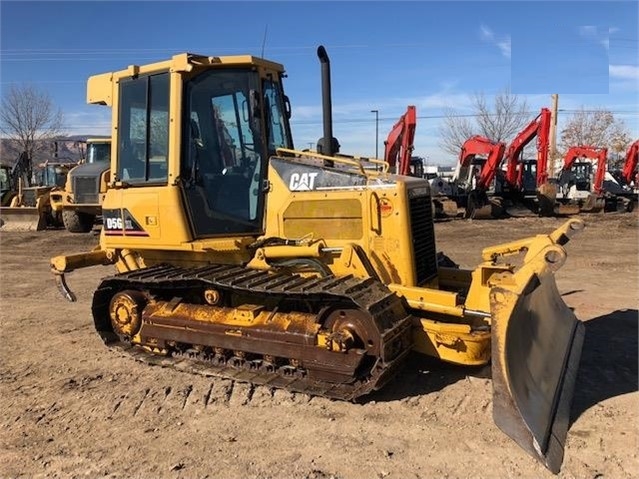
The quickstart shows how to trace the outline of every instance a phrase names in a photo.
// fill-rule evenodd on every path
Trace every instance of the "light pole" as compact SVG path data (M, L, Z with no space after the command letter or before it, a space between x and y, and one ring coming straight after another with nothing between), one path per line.
M378 131L379 115L379 111L377 110L371 110L371 113L375 113L375 156L376 160L379 157L378 152Z

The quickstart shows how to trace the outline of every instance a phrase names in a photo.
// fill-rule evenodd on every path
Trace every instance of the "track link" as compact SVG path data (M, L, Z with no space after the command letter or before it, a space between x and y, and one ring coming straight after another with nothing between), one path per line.
M360 279L352 276L311 278L284 272L270 272L233 265L209 265L197 268L186 268L163 264L117 275L104 279L94 295L92 308L96 330L108 346L146 363L202 375L222 377L248 383L341 400L353 400L383 386L396 372L411 348L411 318L407 313L403 301L374 278ZM250 298L251 303L268 305L276 310L282 307L292 310L301 305L318 315L330 308L354 308L364 313L379 334L375 337L375 357L370 358L364 371L360 365L356 373L346 378L341 361L353 360L353 353L330 352L335 356L335 370L314 370L314 362L304 360L319 353L326 357L327 352L315 345L295 346L307 356L301 358L302 367L294 361L284 364L270 362L253 351L237 351L237 347L226 347L223 336L215 355L211 348L203 348L201 344L183 341L185 333L176 333L181 339L179 348L169 347L164 355L153 354L114 333L109 316L109 304L116 292L135 289L153 298L160 298L174 305L186 300L185 295L212 287L226 296ZM148 331L153 331L156 326L147 317ZM268 341L258 338L261 347L268 347ZM233 354L219 354L219 349L225 349ZM359 351L361 357L365 352Z

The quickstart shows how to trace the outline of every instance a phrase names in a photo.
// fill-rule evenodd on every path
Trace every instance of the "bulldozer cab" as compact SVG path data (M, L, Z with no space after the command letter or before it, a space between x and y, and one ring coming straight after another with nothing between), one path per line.
M35 184L44 187L58 187L63 188L65 185L67 175L70 169L70 165L54 164L46 164L42 169L35 174L36 179Z
M266 159L280 147L289 148L291 145L284 107L284 99L280 84L247 69L234 69L222 72L209 71L186 83L185 129L189 134L188 141L183 143L181 175L184 179L183 186L191 219L196 236L235 233L257 234L263 232L264 184L266 172ZM224 217L224 221L211 221L212 216Z
M112 210L118 211L124 203L131 204L130 197L143 194L177 194L184 200L186 221L182 228L176 228L176 238L185 241L218 236L239 235L257 236L263 232L267 160L279 148L292 148L290 131L288 102L283 93L281 82L283 71L282 65L249 56L227 57L201 57L189 54L175 56L171 61L140 67L137 76L128 70L113 73L120 82L102 81L100 76L89 82L89 96L95 98L95 103L106 103L110 88L116 90L120 101L113 107L118 117L118 133L113 139L116 145L111 163L112 184L118 192L105 198L105 225L118 225L117 221L108 220ZM158 209L159 222L168 222L164 217L165 212ZM179 122L170 122L168 118L177 118Z

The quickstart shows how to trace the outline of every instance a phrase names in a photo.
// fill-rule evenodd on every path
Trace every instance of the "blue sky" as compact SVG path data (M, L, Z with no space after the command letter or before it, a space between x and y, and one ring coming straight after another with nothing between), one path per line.
M13 83L32 83L48 92L65 113L69 134L109 134L109 109L85 104L86 79L93 74L124 68L130 64L158 61L184 51L212 55L249 53L260 57L266 30L264 57L285 64L288 76L284 84L293 108L292 128L296 148L306 148L322 135L320 67L316 55L317 45L325 45L331 60L334 131L344 153L367 156L375 154L375 116L370 110L379 110L379 152L383 151L383 140L408 105L416 105L418 118L414 154L442 163L455 161L439 149L438 127L444 107L453 107L462 115L470 112L470 95L481 91L489 97L507 86L527 100L533 117L543 106L550 107L550 94L559 92L559 128L576 108L608 108L624 120L634 138L639 137L639 94L638 3L634 1L613 2L581 1L550 2L546 1L413 1L409 2L371 1L343 2L332 1L140 2L110 1L36 2L0 1L0 86L3 90Z

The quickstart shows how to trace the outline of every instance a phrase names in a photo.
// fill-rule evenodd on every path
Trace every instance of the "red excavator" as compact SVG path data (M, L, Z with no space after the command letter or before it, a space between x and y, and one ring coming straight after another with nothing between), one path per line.
M616 198L611 198L603 192L603 184L606 170L608 149L586 145L570 147L564 157L563 166L559 174L557 200L560 205L579 205L579 211L586 212L598 212L606 208L606 204L610 199L616 202ZM593 162L588 160L595 160L597 171L593 171Z
M413 163L411 159L416 126L416 110L415 106L409 105L407 109L406 113L400 117L393 127L384 143L385 147L384 159L389 164L391 173L407 176L422 176L419 171L419 166L417 162Z
M505 160L507 164L506 179L508 186L512 189L517 200L535 211L544 216L553 214L556 196L556 186L548 181L549 140L551 120L551 111L547 108L541 108L540 114L527 125L513 140L506 151ZM521 159L523 150L536 136L537 140L537 160L529 161ZM534 188L525 181L526 177L531 175L535 177Z
M463 142L456 171L452 180L456 184L458 193L465 196L465 218L476 218L499 217L503 212L499 196L495 195L489 198L488 192L492 186L502 161L506 145L502 142L495 142L483 136L476 135Z
M578 206L580 212L621 211L631 212L637 202L637 195L633 192L626 191L611 177L606 186L607 157L608 149L591 146L574 146L569 149L564 158L564 164L560 173L558 183L558 206L560 214L565 206L570 204ZM632 153L632 145L627 153ZM632 158L629 159L632 165ZM596 164L596 171L593 169Z

